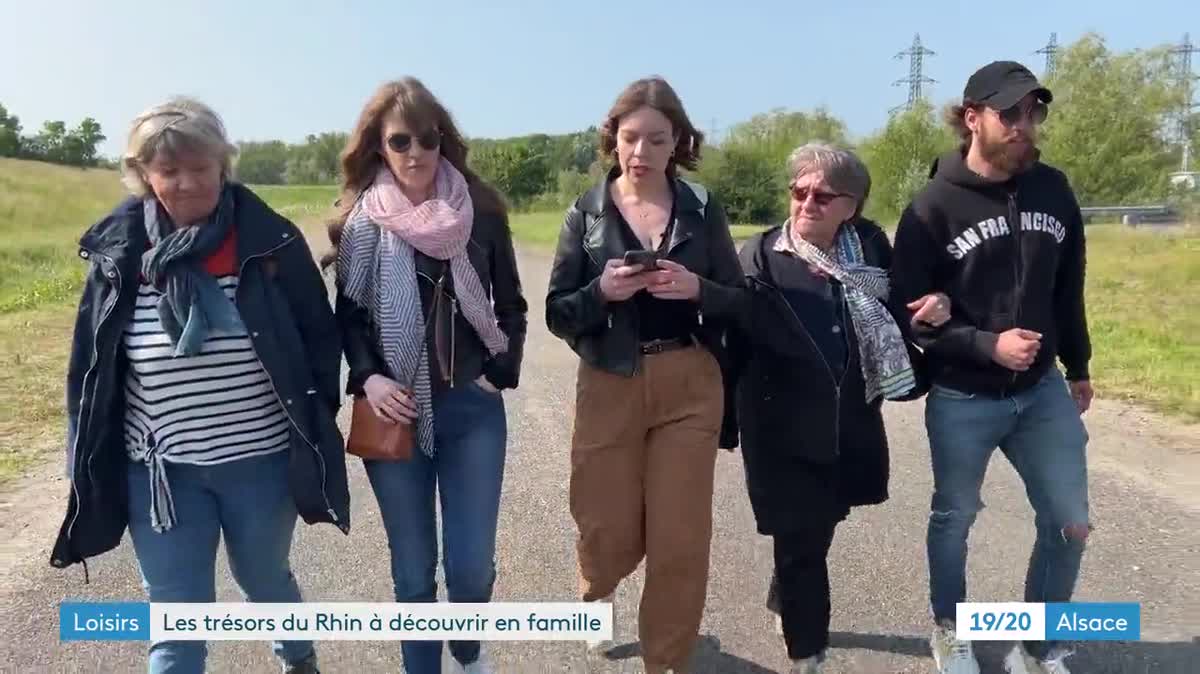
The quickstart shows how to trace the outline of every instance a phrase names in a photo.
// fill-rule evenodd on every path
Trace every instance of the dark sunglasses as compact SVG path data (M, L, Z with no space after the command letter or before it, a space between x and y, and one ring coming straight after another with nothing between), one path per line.
M790 189L792 197L799 202L806 202L810 195L817 205L822 207L827 206L840 197L853 197L850 194L818 191L800 187L793 185Z
M996 110L997 114L1002 122L1007 126L1015 126L1027 115L1032 125L1040 125L1045 121L1048 115L1048 107L1045 103L1037 102L1029 106L1028 110L1024 109L1018 104L1003 110Z
M409 151L412 146L414 135L407 133L398 133L388 136L386 143L392 151L399 153L405 153ZM424 149L432 151L439 148L442 140L442 133L438 130L434 129L425 132L416 136L416 140Z

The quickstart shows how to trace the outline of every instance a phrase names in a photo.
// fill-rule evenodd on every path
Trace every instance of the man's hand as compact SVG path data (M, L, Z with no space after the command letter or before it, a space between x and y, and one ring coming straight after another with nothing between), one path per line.
M1075 401L1081 415L1087 412L1090 406L1094 396L1094 391L1089 380L1079 380L1069 382L1069 389L1072 397Z
M1019 372L1027 371L1034 361L1040 349L1042 334L1019 328L1014 328L1000 334L992 357L995 362L1008 369Z

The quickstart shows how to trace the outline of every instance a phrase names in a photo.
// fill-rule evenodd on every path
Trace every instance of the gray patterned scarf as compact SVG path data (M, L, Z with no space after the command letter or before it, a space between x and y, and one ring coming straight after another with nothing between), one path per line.
M888 399L899 398L914 388L916 383L905 340L895 320L884 305L890 291L887 270L865 264L861 241L854 227L848 224L841 226L835 241L836 261L815 245L793 234L790 218L784 225L775 250L795 255L843 284L847 302L859 347L861 368L865 382L866 399L868 403L881 395Z
M142 256L142 274L161 294L157 307L162 325L173 346L175 356L189 356L198 353L206 338L215 330L234 330L241 327L240 317L214 277L203 269L203 261L218 250L230 232L233 222L233 190L228 184L222 187L217 207L207 220L193 226L178 227L153 195L143 200L144 224L151 246Z

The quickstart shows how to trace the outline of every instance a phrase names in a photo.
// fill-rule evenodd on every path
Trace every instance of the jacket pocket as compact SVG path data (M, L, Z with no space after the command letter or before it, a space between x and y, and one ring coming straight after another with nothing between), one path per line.
M934 384L930 390L929 395L943 398L951 400L970 400L976 398L975 394L968 393L964 392L938 384Z

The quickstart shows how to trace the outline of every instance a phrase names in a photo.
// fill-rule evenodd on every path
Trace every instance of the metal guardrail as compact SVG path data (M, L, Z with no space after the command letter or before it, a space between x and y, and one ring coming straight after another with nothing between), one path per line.
M1082 207L1080 210L1085 220L1108 217L1119 217L1123 224L1134 225L1143 222L1163 222L1175 220L1178 215L1171 206L1164 204L1157 205L1129 206Z

